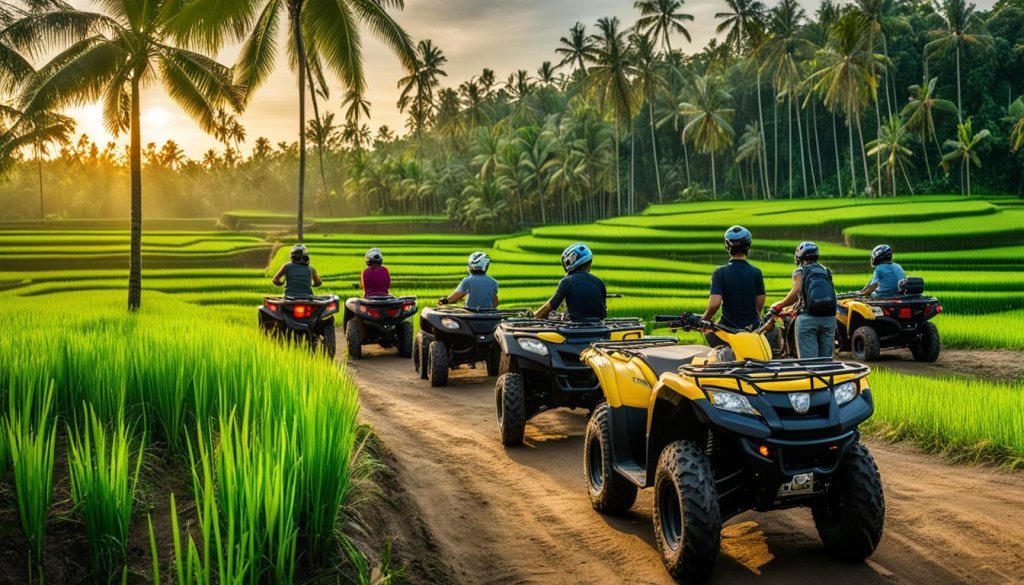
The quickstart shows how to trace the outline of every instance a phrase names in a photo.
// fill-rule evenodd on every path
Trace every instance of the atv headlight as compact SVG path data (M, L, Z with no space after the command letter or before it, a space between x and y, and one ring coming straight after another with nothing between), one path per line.
M524 337L517 340L520 347L525 350L542 356L547 356L549 353L547 346L541 341L535 338Z
M760 412L751 405L746 397L738 393L722 390L707 389L706 392L710 401L716 408L735 413L759 416Z
M454 319L447 317L443 317L441 321L442 326L446 328L446 329L455 330L460 328L460 324Z
M855 383L851 382L847 382L834 387L833 391L837 404L842 405L849 402L855 398L857 394L857 387Z
M875 317L882 317L884 314L882 307L876 306L872 306L871 308L872 312Z

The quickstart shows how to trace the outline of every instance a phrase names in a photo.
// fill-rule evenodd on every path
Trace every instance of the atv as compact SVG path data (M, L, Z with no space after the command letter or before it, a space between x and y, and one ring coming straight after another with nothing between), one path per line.
M623 514L633 506L639 488L653 487L653 525L657 546L668 572L681 583L701 583L711 574L719 554L722 522L747 510L765 511L796 507L809 507L818 533L827 551L849 561L862 561L873 553L882 535L885 509L881 479L870 451L860 441L858 426L874 413L867 366L821 358L773 361L763 325L755 331L735 330L690 315L655 317L673 328L713 331L728 344L714 349L696 345L681 345L675 337L647 337L639 340L596 342L581 355L598 377L606 401L597 407L587 425L584 447L584 474L592 506L601 513Z
M500 310L496 309L471 309L456 307L445 307L433 308L427 307L420 313L420 329L413 343L413 358L414 366L422 379L430 379L431 387L447 386L449 371L466 364L475 369L477 362L485 362L488 376L497 376L501 352L493 333L503 318L522 317L529 313L527 309Z
M571 322L553 314L547 319L509 319L500 324L494 334L500 349L499 376L495 388L497 417L502 443L507 446L520 445L523 441L526 422L541 412L559 407L594 409L603 399L599 385L593 371L580 360L580 353L593 342L606 340L641 339L645 330L641 320L634 318L613 318L602 321Z
M343 319L349 356L356 359L362 358L362 345L376 344L383 348L397 347L399 356L407 358L412 355L413 325L408 319L417 312L416 296L397 297L385 296L362 298L358 297L350 298L346 301Z
M873 361L878 359L881 349L894 348L909 348L914 359L923 362L936 362L941 350L941 343L938 330L930 320L941 313L943 307L935 297L924 296L924 280L918 277L910 277L900 282L900 294L893 297L871 297L853 293L838 294L836 342L840 351L849 351L854 359L860 361Z
M277 297L264 297L264 302L258 309L260 329L272 335L305 340L313 351L319 348L328 356L333 359L336 351L334 315L338 312L340 301L334 294L309 298Z

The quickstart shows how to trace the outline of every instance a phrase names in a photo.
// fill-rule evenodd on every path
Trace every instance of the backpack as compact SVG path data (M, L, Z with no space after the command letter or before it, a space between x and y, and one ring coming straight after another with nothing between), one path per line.
M826 316L835 315L837 307L837 299L832 279L832 274L830 270L818 264L802 266L803 282L801 294L806 313L813 316Z

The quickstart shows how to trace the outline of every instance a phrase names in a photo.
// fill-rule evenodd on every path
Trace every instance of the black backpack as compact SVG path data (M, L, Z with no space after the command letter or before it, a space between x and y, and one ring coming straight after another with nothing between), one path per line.
M803 282L801 295L803 299L804 309L807 314L814 316L834 316L837 308L837 299L832 279L832 274L830 270L819 264L811 264L802 267Z

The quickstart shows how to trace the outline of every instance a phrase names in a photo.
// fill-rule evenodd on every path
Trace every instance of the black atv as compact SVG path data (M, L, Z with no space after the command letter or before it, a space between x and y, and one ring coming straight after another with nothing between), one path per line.
M422 379L430 379L431 386L438 387L447 385L450 370L466 364L475 369L477 362L485 362L488 376L497 376L501 352L493 333L503 319L527 315L528 309L470 309L459 307L427 307L420 313L420 330L413 343L413 358L414 366Z
M325 354L333 359L336 352L334 316L339 310L340 300L335 294L308 298L278 297L264 297L264 302L258 309L260 329L269 334L307 342L312 350L321 349Z
M346 300L343 318L349 357L362 358L362 345L376 344L383 348L395 347L401 357L411 357L413 343L413 323L407 320L417 312L416 296L396 297L386 296L362 298L357 297Z
M881 349L894 348L909 348L916 361L936 362L941 350L941 343L938 330L930 320L941 313L942 307L937 298L924 295L924 280L918 277L909 277L900 282L901 294L891 297L873 297L852 293L838 295L836 343L840 351L849 351L854 359L861 361L873 361L878 359Z
M581 352L596 341L640 339L644 332L643 322L635 318L612 318L601 321L572 322L558 318L544 319L509 319L499 325L494 335L500 347L499 377L495 387L496 410L502 443L507 446L518 445L523 441L526 421L546 410L563 407L593 410L603 399L601 388L593 371L579 359Z

